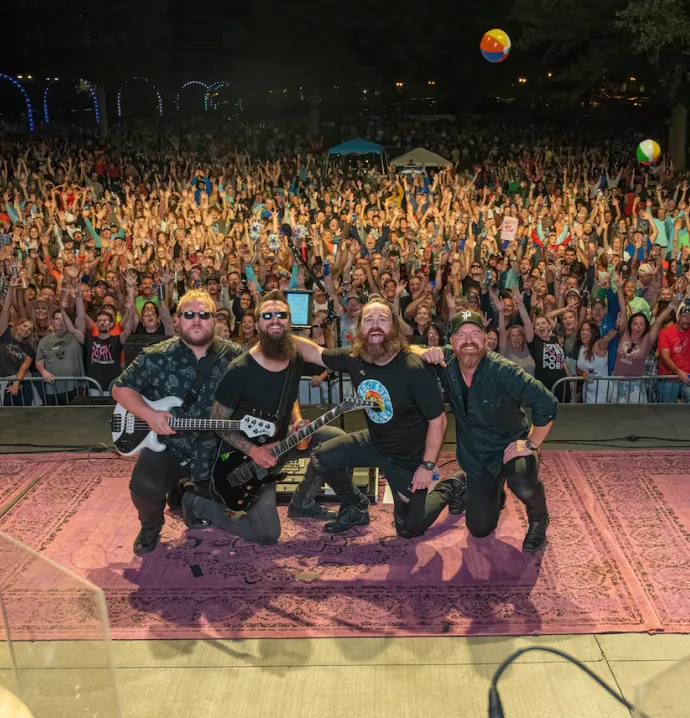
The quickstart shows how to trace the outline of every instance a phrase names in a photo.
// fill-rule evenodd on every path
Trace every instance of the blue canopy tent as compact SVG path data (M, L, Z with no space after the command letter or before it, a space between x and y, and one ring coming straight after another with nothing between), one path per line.
M331 158L337 156L360 155L378 155L380 162L380 166L382 174L386 172L387 159L384 147L375 143L360 139L354 139L331 148L328 151L326 162L326 171L328 171Z

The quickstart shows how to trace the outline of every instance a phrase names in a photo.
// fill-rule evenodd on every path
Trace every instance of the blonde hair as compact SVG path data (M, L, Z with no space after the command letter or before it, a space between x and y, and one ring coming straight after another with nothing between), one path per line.
M177 308L177 312L180 313L184 304L189 302L198 301L207 305L212 312L216 313L216 306L214 301L208 293L204 290L192 290L185 293L179 300Z

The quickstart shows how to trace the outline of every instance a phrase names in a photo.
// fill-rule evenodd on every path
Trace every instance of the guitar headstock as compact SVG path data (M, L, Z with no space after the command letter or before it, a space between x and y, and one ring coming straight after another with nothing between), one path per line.
M240 430L250 438L254 438L262 436L266 436L271 437L275 435L276 431L275 424L260 418L248 415L245 415L240 422Z
M357 397L352 397L345 400L340 404L338 405L337 410L341 413L345 413L357 410L368 410L381 411L381 406L377 401L366 399L361 399Z

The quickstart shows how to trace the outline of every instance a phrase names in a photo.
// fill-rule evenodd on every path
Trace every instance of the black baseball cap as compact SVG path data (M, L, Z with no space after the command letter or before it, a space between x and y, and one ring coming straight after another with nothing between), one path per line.
M464 310L459 312L451 319L450 326L450 335L452 336L457 330L457 329L466 324L471 323L479 327L484 331L486 331L482 315L477 312L469 310Z

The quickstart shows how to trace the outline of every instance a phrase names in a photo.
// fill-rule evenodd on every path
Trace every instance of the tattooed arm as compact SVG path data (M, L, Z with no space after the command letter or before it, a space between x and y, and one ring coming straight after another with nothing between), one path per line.
M269 469L276 465L277 459L269 452L278 442L269 443L262 446L258 446L252 443L243 433L236 431L225 430L215 431L220 437L230 445L253 459L255 463L264 468ZM211 413L211 419L227 420L231 418L233 411L224 406L217 401L214 401Z

